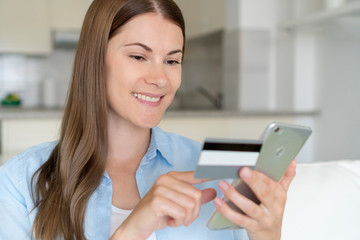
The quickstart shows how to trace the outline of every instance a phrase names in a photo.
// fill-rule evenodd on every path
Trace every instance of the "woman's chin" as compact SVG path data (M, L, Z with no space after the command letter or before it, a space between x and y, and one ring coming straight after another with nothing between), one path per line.
M136 125L137 125L142 128L152 128L157 126L160 122L162 118L162 116L144 116L143 118L139 119L138 120Z

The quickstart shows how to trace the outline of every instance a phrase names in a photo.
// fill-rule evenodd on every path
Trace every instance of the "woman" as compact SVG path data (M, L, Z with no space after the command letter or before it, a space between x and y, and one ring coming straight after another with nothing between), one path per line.
M72 81L66 106L59 141L36 146L13 158L0 168L0 239L22 239L26 238L47 239L159 239L241 239L246 231L209 231L205 226L213 208L213 203L201 205L215 199L217 184L194 179L190 170L194 169L201 145L178 135L166 133L156 127L173 98L181 80L181 64L184 52L185 30L183 16L173 0L95 0L90 7L84 21L75 59ZM287 189L295 173L295 164L291 164L281 184L274 182L265 176L246 168L242 169L240 176L255 192L262 203L257 205L240 195L225 181L219 181L219 189L248 215L242 215L232 210L218 197L214 201L217 209L235 223L245 228L250 239L279 239ZM196 187L192 184L201 184Z

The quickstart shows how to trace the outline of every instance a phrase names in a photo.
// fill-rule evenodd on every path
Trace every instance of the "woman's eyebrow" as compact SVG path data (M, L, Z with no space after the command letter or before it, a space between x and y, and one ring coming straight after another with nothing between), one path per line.
M181 53L182 55L182 50L178 49L179 50L174 50L169 52L168 55L172 55L177 53Z
M125 47L130 46L139 46L145 49L146 51L151 52L152 52L152 49L148 46L142 43L136 42L135 43L131 43L124 45ZM172 55L180 52L181 54L182 52L182 50L178 49L179 50L174 50L169 52L168 55Z
M146 45L138 42L133 43L127 44L124 46L132 46L136 45L134 46L139 46L145 49L146 51L151 52L152 52L152 49Z

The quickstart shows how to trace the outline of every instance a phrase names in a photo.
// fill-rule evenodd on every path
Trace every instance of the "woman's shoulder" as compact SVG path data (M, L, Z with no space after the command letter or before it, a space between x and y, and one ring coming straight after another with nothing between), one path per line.
M0 168L0 212L4 215L1 215L2 219L2 223L7 223L7 231L0 232L0 237L6 235L12 233L17 238L22 235L21 239L30 238L29 233L32 227L28 224L35 218L36 210L32 211L34 208L33 196L31 186L31 180L36 170L45 162L56 145L56 142L52 142L34 146L15 156L5 162Z
M26 178L28 181L35 172L43 163L47 161L52 151L55 147L58 141L52 141L54 142L49 142L36 145L27 149L21 153L12 157L3 164L0 168L0 174L6 174L10 178L14 180L18 180Z

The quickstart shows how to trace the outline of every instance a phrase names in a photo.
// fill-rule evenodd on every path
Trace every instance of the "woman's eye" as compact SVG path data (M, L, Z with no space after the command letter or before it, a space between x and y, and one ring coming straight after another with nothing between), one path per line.
M145 58L141 56L137 55L130 55L130 59L131 58L137 61L145 61Z
M164 62L168 65L175 65L180 64L180 62L176 60L167 60Z

